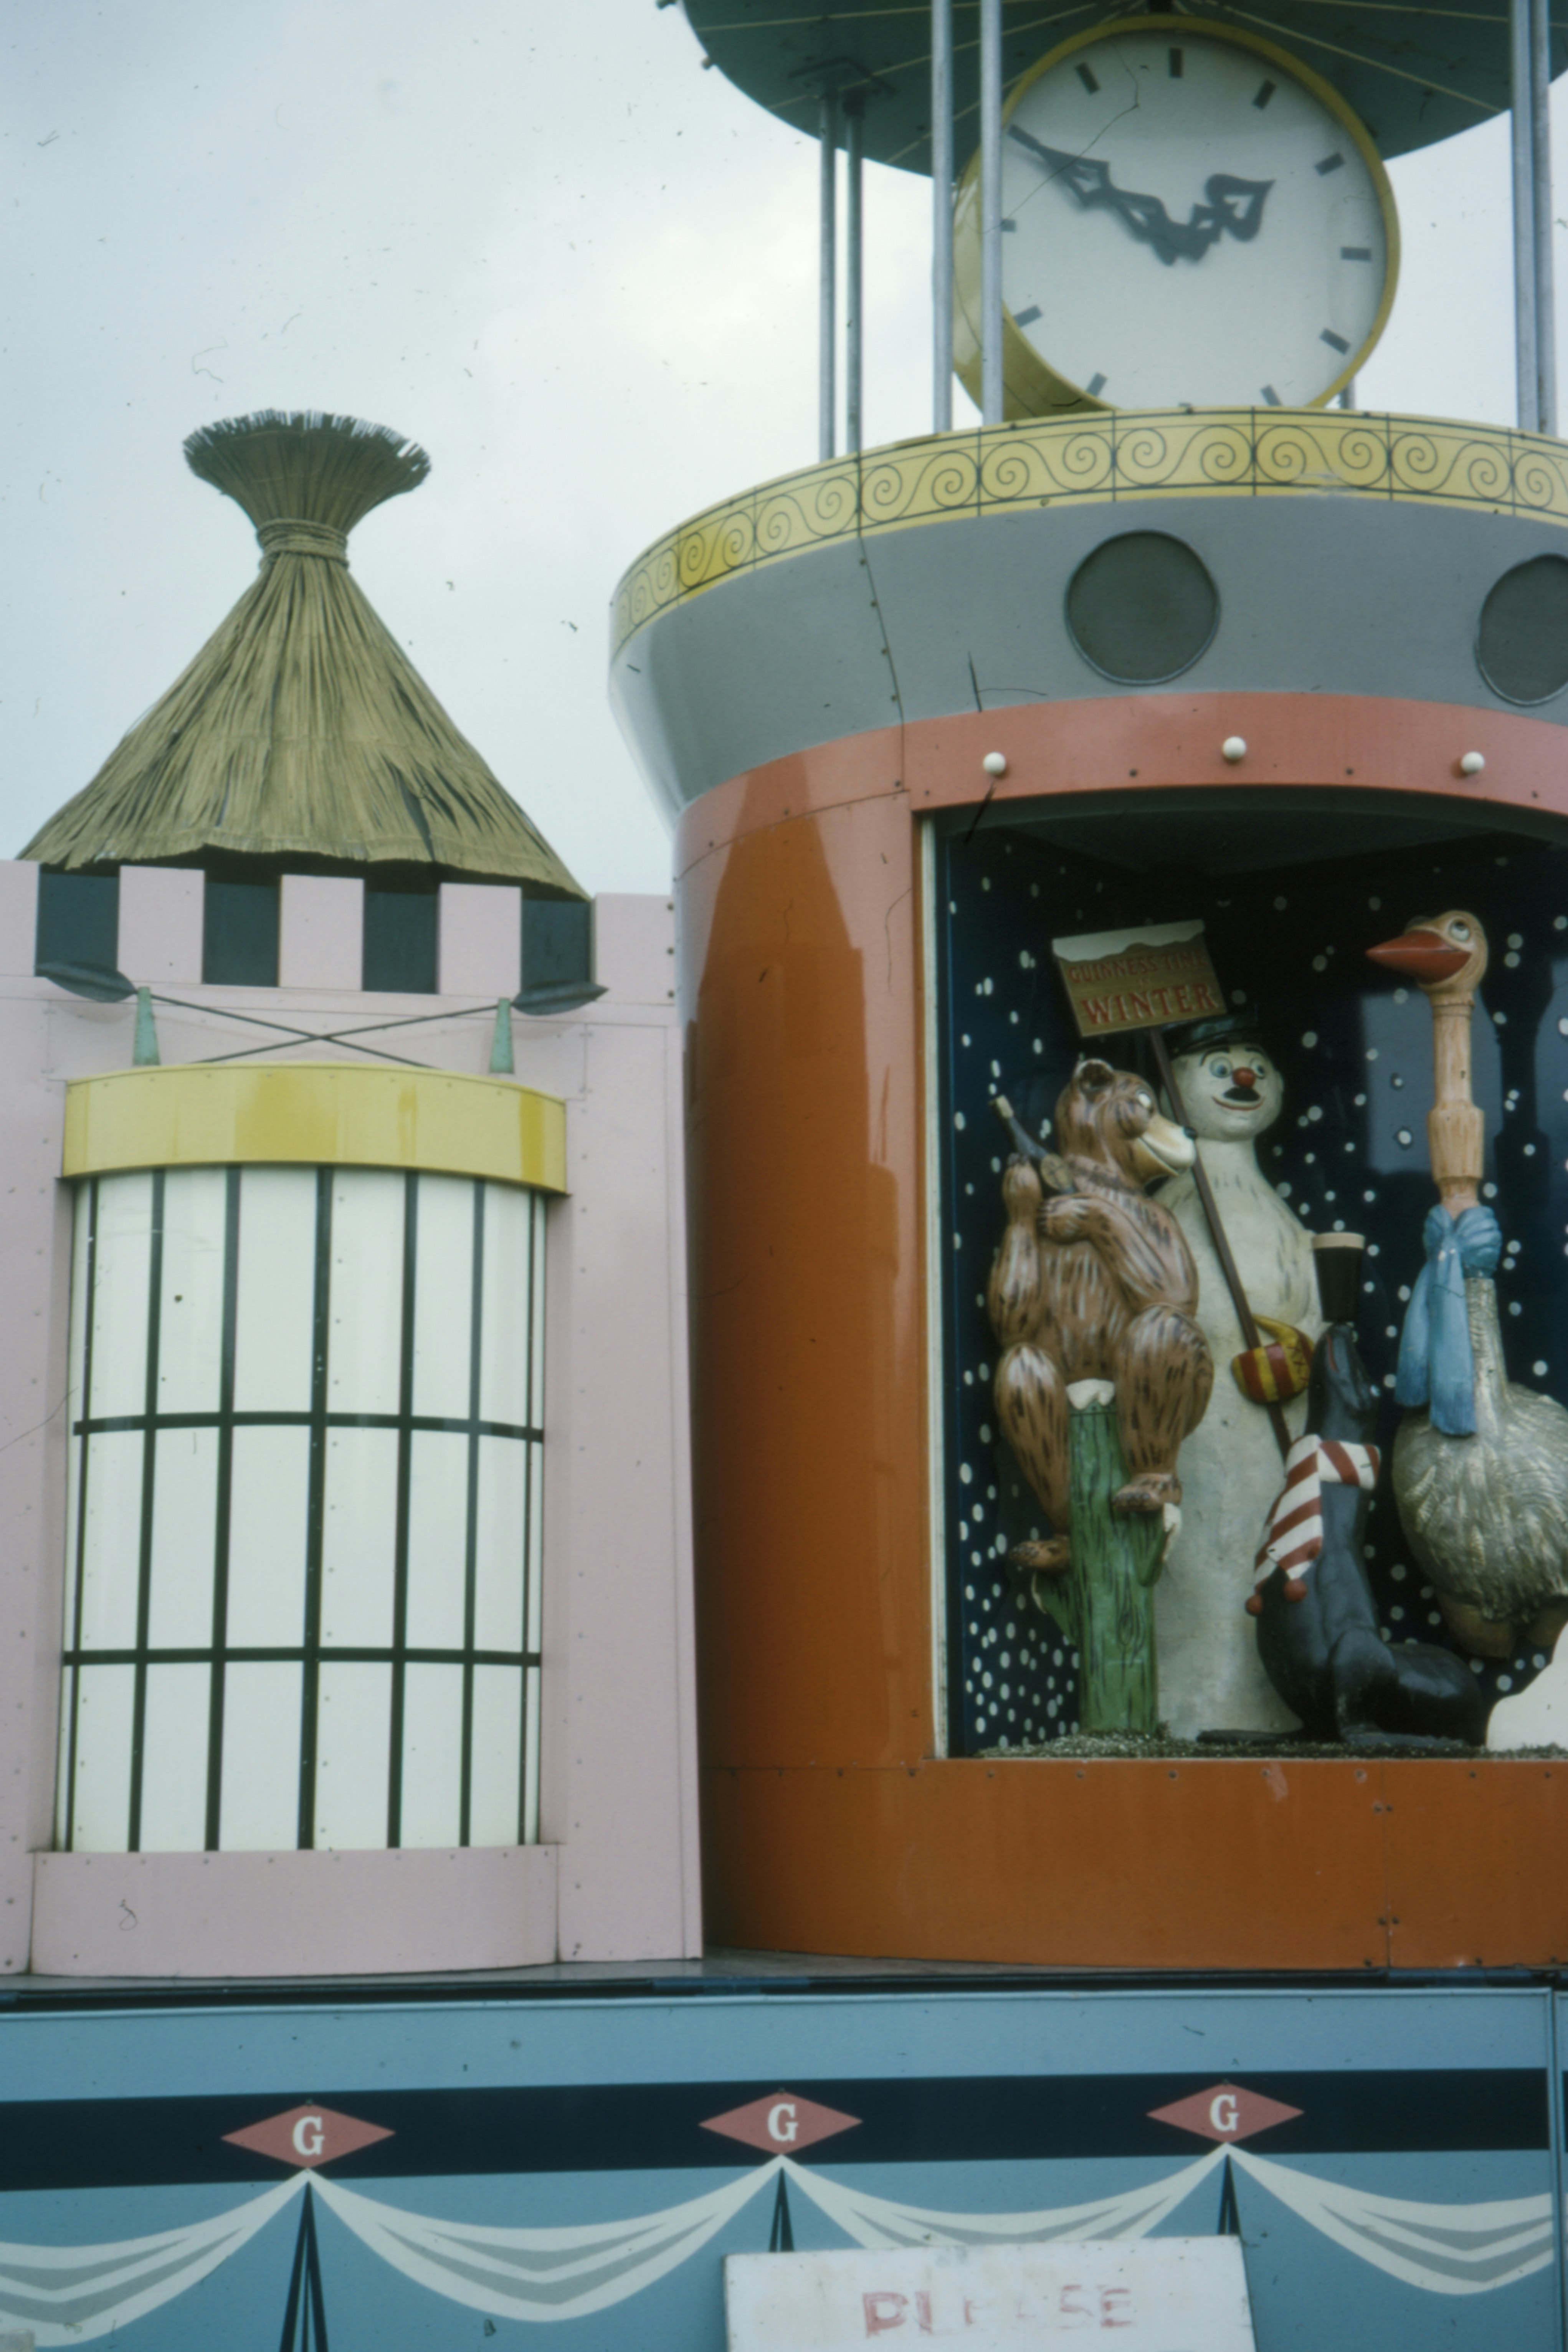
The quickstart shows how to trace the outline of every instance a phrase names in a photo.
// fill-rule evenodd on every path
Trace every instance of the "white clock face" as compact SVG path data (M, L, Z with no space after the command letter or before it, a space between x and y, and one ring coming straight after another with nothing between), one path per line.
M1024 88L1009 115L1003 143L1004 297L1016 327L1054 372L1093 398L1116 407L1310 404L1351 369L1378 324L1391 260L1378 173L1347 124L1282 61L1171 16L1133 26L1061 58Z

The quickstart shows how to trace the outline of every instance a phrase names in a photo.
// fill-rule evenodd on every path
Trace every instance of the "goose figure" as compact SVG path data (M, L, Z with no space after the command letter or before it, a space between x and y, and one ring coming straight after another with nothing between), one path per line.
M1482 1114L1471 1097L1470 1040L1475 994L1489 959L1485 930L1472 913L1453 911L1413 921L1401 937L1369 950L1371 958L1423 988L1434 1018L1435 1097L1427 1122L1429 1154L1441 1204L1426 1220L1426 1263L1412 1297L1401 1346L1395 1399L1406 1409L1394 1447L1392 1481L1405 1538L1459 1646L1476 1657L1506 1658L1524 1641L1550 1646L1568 1618L1568 1412L1553 1400L1506 1379L1494 1275L1502 1244L1496 1217L1479 1199L1484 1140Z

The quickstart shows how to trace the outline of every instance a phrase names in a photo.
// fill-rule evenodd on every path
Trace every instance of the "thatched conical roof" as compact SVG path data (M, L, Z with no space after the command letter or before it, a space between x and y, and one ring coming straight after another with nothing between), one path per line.
M384 428L341 416L267 413L205 426L184 445L192 470L237 501L256 525L263 553L259 575L180 678L121 742L96 776L38 832L22 855L58 868L189 860L210 855L430 866L492 879L513 879L542 895L585 895L429 690L348 572L347 532L379 502L417 487L430 469L425 451Z

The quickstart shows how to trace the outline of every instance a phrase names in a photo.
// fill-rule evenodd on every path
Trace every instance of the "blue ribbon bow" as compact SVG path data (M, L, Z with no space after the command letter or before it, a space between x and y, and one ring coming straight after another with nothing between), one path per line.
M1404 1326L1394 1392L1396 1403L1407 1409L1428 1405L1431 1425L1447 1436L1467 1436L1475 1433L1474 1364L1465 1292L1467 1276L1491 1276L1503 1247L1500 1229L1492 1210L1479 1205L1464 1211L1457 1220L1441 1205L1429 1212L1423 1233L1426 1260L1415 1286Z

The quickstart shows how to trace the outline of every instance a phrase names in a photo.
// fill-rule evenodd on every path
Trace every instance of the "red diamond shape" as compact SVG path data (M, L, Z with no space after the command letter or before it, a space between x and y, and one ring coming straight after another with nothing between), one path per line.
M796 2152L815 2143L858 2126L862 2120L783 2090L703 2122L701 2127L772 2153Z
M390 2130L341 2114L319 2105L301 2105L245 2129L223 2136L226 2141L300 2168L314 2168L394 2135Z
M1228 2083L1218 2084L1160 2110L1150 2111L1151 2117L1215 2142L1235 2143L1299 2116L1302 2111Z

